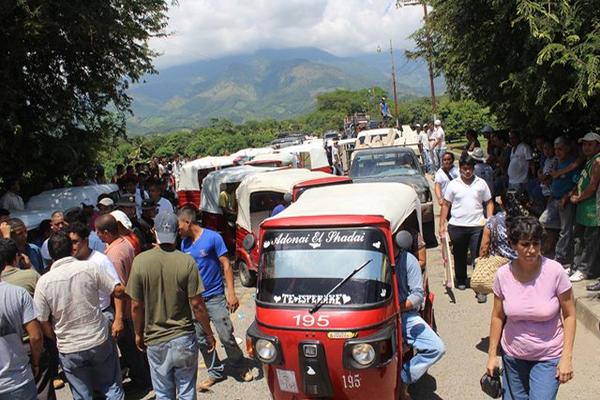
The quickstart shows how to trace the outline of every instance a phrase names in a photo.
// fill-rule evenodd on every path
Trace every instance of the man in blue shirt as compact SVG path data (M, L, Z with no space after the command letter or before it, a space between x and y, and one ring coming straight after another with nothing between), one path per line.
M275 216L284 210L290 205L292 198L292 197L291 193L285 193L282 199L273 209L270 216L272 217Z
M219 234L211 230L203 228L196 223L196 214L193 210L186 208L178 212L179 233L182 237L181 250L195 258L205 290L202 295L208 311L209 317L215 327L220 340L224 347L229 360L234 365L240 370L240 376L243 381L250 381L254 378L248 368L244 366L243 354L237 343L233 334L233 327L229 315L237 310L239 303L235 293L233 272L227 256L227 247ZM219 381L224 379L224 367L217 354L216 349L209 346L205 334L200 325L195 323L196 333L203 358L208 370L209 378L197 385L198 390L206 390Z
M396 272L401 313L403 337L405 342L413 348L414 356L407 362L403 364L400 374L402 386L401 398L409 399L408 386L421 378L433 364L437 362L445 353L445 346L439 337L427 323L419 316L419 311L424 300L424 294L421 269L418 261L409 251L396 249L398 255L396 259Z

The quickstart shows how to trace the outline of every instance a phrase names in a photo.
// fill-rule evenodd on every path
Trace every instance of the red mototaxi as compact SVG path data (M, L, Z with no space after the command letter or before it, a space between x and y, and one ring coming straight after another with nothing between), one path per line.
M248 349L263 365L268 385L274 399L279 400L318 398L353 399L398 399L400 387L399 372L403 359L403 345L395 268L393 237L407 218L420 215L418 196L412 187L398 183L364 183L311 189L302 195L299 200L278 215L263 222L260 231L260 261L256 299L256 319L247 332ZM324 296L356 268L363 266L360 271L330 295ZM321 309L311 310L318 301L325 301Z
M180 208L185 207L191 207L198 210L200 206L202 185L202 181L210 172L226 168L232 167L237 157L235 156L208 156L188 162L182 166L177 187L178 205Z

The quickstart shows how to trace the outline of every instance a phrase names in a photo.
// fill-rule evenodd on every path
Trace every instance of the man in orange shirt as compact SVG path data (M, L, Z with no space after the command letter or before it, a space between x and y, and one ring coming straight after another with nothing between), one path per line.
M119 223L112 213L98 217L96 224L97 233L101 240L107 244L106 254L113 264L124 287L128 282L135 253L134 249L130 242L119 233ZM115 315L115 324L121 316L123 323L123 330L117 342L126 366L129 366L129 377L135 385L143 389L151 387L151 382L148 362L145 354L137 349L135 342L135 336L133 324L131 317L129 304L127 304L124 316Z

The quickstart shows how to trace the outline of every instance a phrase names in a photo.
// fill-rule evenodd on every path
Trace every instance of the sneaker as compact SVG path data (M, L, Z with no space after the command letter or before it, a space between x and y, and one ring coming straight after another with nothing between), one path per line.
M57 378L55 379L54 379L52 383L53 383L53 388L56 390L63 388L64 388L65 384L65 383L61 378Z
M208 391L216 382L217 384L217 379L216 379L212 377L208 377L203 381L198 383L196 387L197 390L203 392Z
M572 282L578 282L586 279L586 276L580 271L576 271L570 276L569 280Z
M254 377L250 369L246 368L245 368L240 371L240 379L245 382L249 382L253 380L254 378Z
M462 284L459 284L457 287L457 289L462 291L466 290L466 285Z
M591 291L600 291L600 281L597 281L594 283L586 286L586 290Z
M482 304L487 302L487 295L481 293L477 293L476 295L477 301L478 303Z

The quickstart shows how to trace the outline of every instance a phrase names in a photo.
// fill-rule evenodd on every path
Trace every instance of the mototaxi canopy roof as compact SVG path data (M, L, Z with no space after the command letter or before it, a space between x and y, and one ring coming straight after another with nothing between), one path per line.
M392 232L396 232L400 226L411 213L416 210L420 229L421 223L420 203L416 192L412 187L401 183L388 182L380 183L356 183L344 185L325 186L308 190L296 201L276 216L264 221L269 221L276 219L295 217L309 217L331 215L381 216L389 222Z
M312 171L300 168L277 170L249 176L243 179L240 185L236 191L236 196L238 203L238 208L237 225L248 231L252 230L250 210L250 198L252 193L261 192L277 192L281 193L292 192L293 188L297 183L309 180L334 176L334 175L318 171Z
M188 162L182 166L179 179L178 190L182 191L195 190L200 190L200 184L198 181L198 171L206 169L212 169L225 167L234 165L234 160L237 158L233 156L208 156Z
M265 154L259 154L252 158L247 164L257 164L271 162L280 162L282 166L292 165L294 163L295 159L294 155L286 152L280 151L282 152L277 152Z
M262 167L258 167L245 165L246 166L233 167L214 171L208 174L204 179L202 183L202 188L200 210L206 212L217 214L222 214L222 210L219 204L219 195L222 189L221 185L228 183L237 183L242 181L246 176L271 171L276 168Z
M284 153L290 153L301 157L301 153L308 153L310 157L310 169L315 169L325 167L329 167L329 162L327 158L327 154L323 146L321 140L320 144L310 143L312 144L304 144L286 147L278 151Z

